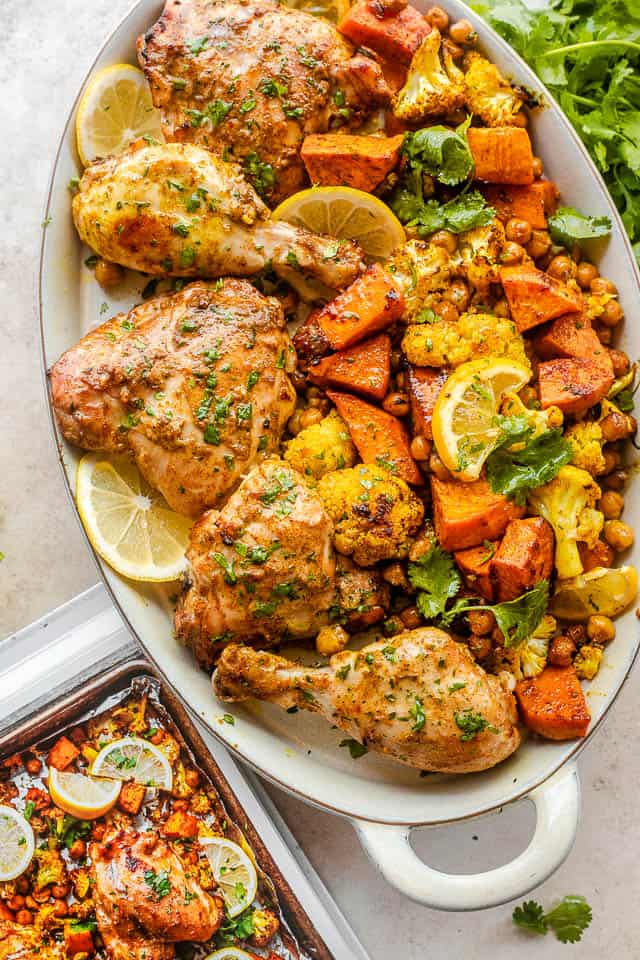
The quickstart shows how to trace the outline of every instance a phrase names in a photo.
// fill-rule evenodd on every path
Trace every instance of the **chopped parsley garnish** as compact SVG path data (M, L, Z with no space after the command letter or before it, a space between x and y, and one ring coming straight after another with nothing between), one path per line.
M186 41L186 45L193 56L196 56L205 50L210 40L209 36L204 36Z
M457 726L462 732L461 741L467 742L475 738L477 734L482 732L486 729L493 733L498 733L497 729L491 726L483 715L470 709L459 712L454 712L454 718Z
M233 568L233 564L222 554L218 552L213 552L211 557L224 572L224 576L225 582L229 585L234 585L238 583L238 578Z
M412 731L417 732L421 731L425 725L426 719L424 711L424 704L422 698L416 697L413 704L409 710L409 715L415 721L412 725Z
M35 802L30 800L25 803L24 813L23 814L25 820L30 821L32 817L35 810Z
M157 902L169 895L171 891L171 887L168 870L164 870L157 873L153 870L149 870L144 873L144 880L151 891L149 899L153 899Z

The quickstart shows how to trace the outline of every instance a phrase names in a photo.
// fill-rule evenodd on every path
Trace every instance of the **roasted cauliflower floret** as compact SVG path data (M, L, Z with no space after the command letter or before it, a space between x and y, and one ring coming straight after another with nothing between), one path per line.
M35 883L36 890L39 891L52 884L62 884L66 882L66 865L59 852L55 849L35 850L35 857L38 862L38 870Z
M336 411L332 411L318 423L305 428L290 442L284 455L284 459L313 485L326 473L353 466L357 459L356 451L344 422Z
M599 423L594 421L584 421L571 425L564 434L564 438L570 445L572 454L571 463L577 467L586 471L593 476L601 475L606 469L606 462L603 454L604 436Z
M518 647L521 673L523 677L533 677L542 672L547 663L549 644L557 629L557 624L554 617L547 614L542 619L530 637Z
M487 225L478 227L460 234L456 258L467 280L476 291L485 297L489 295L489 288L491 284L498 283L500 278L499 271L502 251L506 240L505 231L501 221L495 219Z
M464 58L464 102L469 112L480 119L488 126L508 126L518 122L514 119L524 105L524 95L520 90L512 86L502 75L496 65L475 51L469 51Z
M405 299L405 309L404 316L407 323L415 322L417 317L426 310L432 310L446 292L457 269L448 252L442 247L431 244L426 241L412 240L396 249L386 264L387 269L391 272L401 288Z
M603 655L603 650L601 646L585 644L580 649L574 660L574 666L577 676L581 679L592 680L599 671Z
M404 481L381 468L365 464L325 475L318 484L318 492L335 525L335 547L338 552L350 556L361 566L369 566L381 560L407 557L411 537L417 530L423 518L424 510L421 502Z
M266 908L254 910L251 916L253 928L253 932L250 938L251 945L258 947L265 947L278 931L280 924L278 917L272 910Z
M430 324L413 324L408 327L402 342L402 348L409 362L419 366L442 367L455 367L467 361L485 356L507 357L529 368L524 341L512 321L489 314L467 314L462 315L457 322L440 320Z
M552 429L560 429L563 425L564 417L562 411L556 406L552 405L544 410L539 410L528 408L517 394L509 392L505 394L500 410L502 416L515 417L524 417L533 429L531 440ZM514 445L511 449L518 450L518 445Z
M545 518L554 529L556 540L555 562L558 578L565 579L581 575L583 568L577 544L584 541L591 549L595 546L603 527L604 519L603 514L594 508L601 495L601 490L587 471L571 465L563 467L553 480L533 491L529 497L529 506L532 512Z
M464 103L464 85L462 72L455 65L450 55L442 49L441 37L438 29L432 29L413 56L405 84L394 99L393 108L395 116L402 120L418 123L432 117L442 116L461 108Z

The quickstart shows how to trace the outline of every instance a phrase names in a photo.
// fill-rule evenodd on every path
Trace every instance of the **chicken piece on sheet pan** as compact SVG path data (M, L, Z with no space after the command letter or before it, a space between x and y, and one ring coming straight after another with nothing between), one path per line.
M269 645L315 635L320 627L329 622L333 610L346 622L373 623L384 617L389 593L375 571L363 571L343 561L337 569L333 540L333 525L319 497L287 463L274 458L253 469L220 512L210 510L193 526L187 556L191 566L175 616L176 636L192 646L201 666L210 670L223 647L232 639Z
M88 450L114 452L131 451L144 477L164 495L171 508L195 518L208 508L220 505L237 485L248 468L277 451L282 432L295 406L295 392L286 372L295 366L295 353L287 333L282 308L276 299L265 297L245 280L228 279L218 283L195 282L176 294L154 298L96 328L62 356L50 373L53 406L63 435L70 442Z
M486 673L472 658L467 647L439 629L425 627L370 644L359 651L344 651L332 656L327 666L315 669L286 660L282 657L233 644L222 652L213 680L215 693L223 700L234 701L255 698L273 702L287 709L294 707L321 713L328 721L370 749L422 770L449 773L464 773L488 769L515 752L520 742L514 697L497 678Z
M91 845L92 870L94 881L93 893L98 927L111 960L171 960L174 956L173 943L182 941L203 942L209 941L224 920L224 908L220 899L209 895L201 888L194 875L159 837L152 833L124 832L112 827L107 832L102 841Z
M27 926L7 920L0 919L0 960L66 960L66 953L63 943L51 943L43 944L42 934L38 926Z
M73 202L73 219L82 240L106 260L152 275L188 277L252 276L269 267L304 295L317 296L317 284L333 290L349 284L364 267L362 250L352 241L342 241L338 247L334 241L281 221L270 221L268 209L242 175L240 168L195 145L177 143L152 146L135 146L118 156L93 163L85 170ZM316 287L307 287L312 280Z
M299 149L306 134L321 133L338 126L357 126L370 111L389 104L390 94L378 63L369 56L354 53L353 47L328 21L268 0L168 0L161 18L138 42L139 61L149 81L155 105L161 109L166 139L193 142L221 154L226 150L242 164L250 180L269 201L275 203L308 184Z

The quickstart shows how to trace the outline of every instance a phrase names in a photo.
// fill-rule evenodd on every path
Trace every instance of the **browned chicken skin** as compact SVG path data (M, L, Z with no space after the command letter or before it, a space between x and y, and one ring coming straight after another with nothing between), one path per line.
M210 670L220 650L233 638L271 645L289 639L313 636L329 619L331 607L338 605L341 613L362 610L365 598L374 615L372 623L384 616L386 594L373 572L354 569L347 565L337 574L333 538L333 525L319 497L286 462L273 459L253 469L220 512L209 511L193 526L187 555L191 568L176 613L175 624L178 637L192 646L201 665Z
M333 127L357 125L372 110L389 103L390 95L378 63L371 57L355 54L352 47L328 21L281 5L274 0L167 0L161 19L138 42L139 61L149 80L155 105L161 109L166 139L194 142L222 154L225 149L243 165L251 181L270 202L276 202L302 188L308 182L299 153L305 134L325 132Z
M177 294L155 298L103 324L64 354L51 371L52 400L60 428L67 441L89 450L116 452L132 451L143 476L164 495L171 508L195 518L209 507L221 505L249 467L277 451L282 432L293 410L296 395L286 372L295 366L295 354L285 329L284 315L278 300L264 297L246 281L228 279L218 284L195 282Z
M98 926L111 960L170 960L174 955L173 943L183 941L206 942L214 935L225 917L222 901L209 895L199 886L194 873L189 872L165 842L152 833L122 832L112 827L106 833L102 842L91 845L92 870L95 882L93 893Z
M384 753L405 764L422 770L449 773L464 773L488 769L512 754L520 744L514 699L497 678L486 673L473 659L467 647L439 629L425 627L370 644L359 651L344 651L333 656L326 667L312 669L277 656L232 644L222 652L214 678L214 690L221 699L230 701L257 698L273 702L287 709L295 707L320 713L333 724L374 751Z
M0 919L0 960L65 960L66 954L63 944L48 943L44 945L41 931L36 927L23 925Z

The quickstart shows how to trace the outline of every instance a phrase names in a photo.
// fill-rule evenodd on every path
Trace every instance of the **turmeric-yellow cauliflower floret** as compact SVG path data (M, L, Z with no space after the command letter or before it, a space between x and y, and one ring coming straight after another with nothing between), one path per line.
M583 421L570 426L564 434L564 438L570 445L572 454L571 463L594 476L603 474L606 469L606 462L603 454L604 436L599 423L594 421Z
M303 429L288 445L284 458L295 469L305 477L309 483L313 484L326 473L353 466L357 459L356 451L344 422L337 411L333 410L318 423Z
M319 481L318 492L335 526L335 547L338 552L350 556L361 566L369 566L381 560L407 557L411 537L420 526L424 513L423 504L404 481L381 467L362 465L328 474Z
M489 314L467 314L462 315L458 321L440 321L429 324L415 324L408 327L402 342L402 348L410 363L421 366L440 367L456 367L465 362L485 356L507 357L530 369L523 339L512 321Z
M394 99L393 110L395 116L402 120L418 123L432 117L442 116L455 111L462 107L464 102L463 72L455 65L451 56L441 44L441 36L438 30L433 28L413 55L405 84Z
M574 668L579 679L592 680L599 671L603 655L603 650L601 646L585 644L580 649L574 660Z
M464 94L465 104L470 113L479 118L489 126L504 126L513 125L518 122L515 118L523 106L524 97L521 91L511 85L502 75L496 65L485 58L475 51L469 51L464 58Z
M432 310L435 305L441 301L445 292L449 289L453 276L457 269L449 254L444 248L428 242L414 239L397 248L385 264L402 290L405 303L404 317L406 323L411 323L423 310Z

